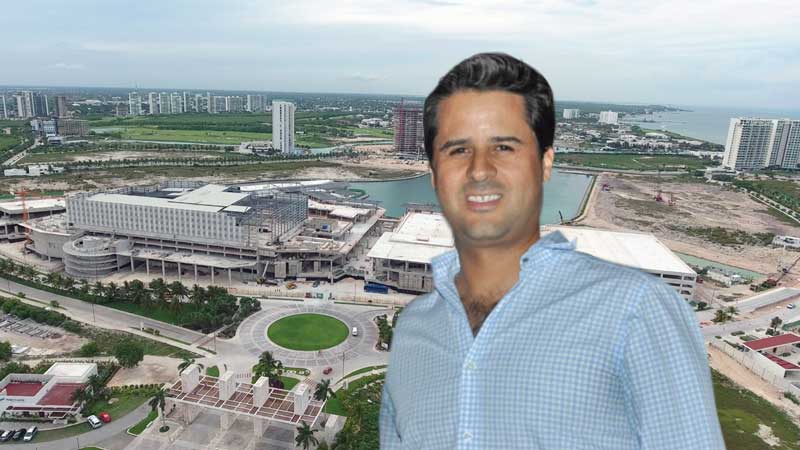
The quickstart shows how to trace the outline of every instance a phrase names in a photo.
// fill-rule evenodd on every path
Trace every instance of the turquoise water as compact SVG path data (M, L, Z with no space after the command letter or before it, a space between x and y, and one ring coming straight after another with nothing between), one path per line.
M700 267L704 267L708 266L726 269L738 274L745 278L752 279L757 279L762 278L766 275L737 267L724 264L689 255L676 252L673 252L688 264Z
M663 130L678 133L683 135L724 145L726 140L731 118L744 117L773 118L787 118L800 119L800 111L785 110L705 107L693 106L675 106L689 111L667 112L648 115L626 116L622 121L634 123L644 128ZM652 122L640 122L643 120L654 121Z
M554 169L550 181L545 184L542 215L541 213L541 224L560 224L559 210L566 221L578 214L583 197L592 180L591 176L579 174L564 173ZM387 211L388 216L398 217L402 216L405 210L403 203L433 203L439 205L430 183L430 175L406 180L396 181L366 182L351 183L350 187L354 189L361 189L367 192L370 200L379 200Z

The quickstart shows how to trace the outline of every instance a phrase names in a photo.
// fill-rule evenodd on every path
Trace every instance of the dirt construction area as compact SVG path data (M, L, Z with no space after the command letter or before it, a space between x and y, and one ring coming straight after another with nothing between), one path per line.
M178 376L178 371L177 367L181 363L181 359L159 356L145 355L143 361L133 368L129 369L120 369L108 383L108 387L127 385L150 384L164 383L169 384L174 382Z
M652 233L668 246L671 250L769 275L776 274L779 266L787 267L799 257L800 253L773 247L764 243L732 243L730 239L764 240L764 232L780 235L800 236L800 225L793 225L771 214L766 206L753 200L746 194L724 186L699 182L677 180L664 177L659 182L656 176L645 177L604 173L598 176L587 211L578 224L605 229L637 231ZM783 280L785 285L795 285L800 277L799 263ZM708 234L717 227L724 229L722 238ZM660 189L663 201L659 202L654 199ZM603 190L603 185L608 185L608 190Z

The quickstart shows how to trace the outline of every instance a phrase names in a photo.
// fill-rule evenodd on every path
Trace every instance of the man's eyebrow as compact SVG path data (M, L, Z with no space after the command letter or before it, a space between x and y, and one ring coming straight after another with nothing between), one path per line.
M439 151L443 151L451 147L458 146L466 144L470 142L470 140L466 138L462 139L458 139L450 140L446 142L441 146L440 145Z
M495 136L490 139L493 143L512 142L520 144L522 144L522 141L518 138L514 136Z

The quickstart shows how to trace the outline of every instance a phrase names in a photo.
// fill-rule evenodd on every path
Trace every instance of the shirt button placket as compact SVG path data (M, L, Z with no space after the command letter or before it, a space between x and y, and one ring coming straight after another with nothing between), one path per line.
M475 372L477 365L472 357L468 356L462 367L461 385L462 387L462 405L460 413L460 426L461 430L459 448L471 448L474 438L472 414L477 405L474 404L474 393L476 390L475 385L477 381L475 377Z

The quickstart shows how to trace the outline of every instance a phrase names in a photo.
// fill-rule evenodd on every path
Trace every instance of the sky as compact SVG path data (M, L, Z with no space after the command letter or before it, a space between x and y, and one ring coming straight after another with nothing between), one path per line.
M184 89L427 95L441 76L461 60L477 52L502 51L522 59L546 75L558 100L595 101L721 106L800 110L800 1L794 0L505 0L483 1L455 0L259 0L163 0L157 1L23 0L0 5L0 85L130 87Z

